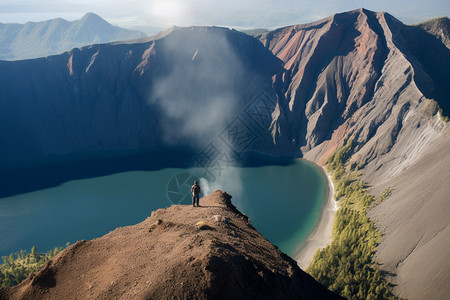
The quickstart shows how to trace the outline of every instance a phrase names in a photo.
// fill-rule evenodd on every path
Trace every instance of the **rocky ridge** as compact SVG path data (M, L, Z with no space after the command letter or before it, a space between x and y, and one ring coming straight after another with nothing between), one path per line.
M419 27L431 34L432 34L443 43L445 44L447 48L450 48L450 19L447 17L441 17L424 22L417 25Z
M149 218L138 224L117 229L102 237L89 241L80 241L61 252L41 270L32 274L18 286L10 288L0 288L0 299L202 299L340 299L340 297L328 291L297 266L296 262L282 252L268 241L250 225L249 219L238 211L231 203L231 196L221 191L216 191L200 200L200 207L177 205L155 211Z

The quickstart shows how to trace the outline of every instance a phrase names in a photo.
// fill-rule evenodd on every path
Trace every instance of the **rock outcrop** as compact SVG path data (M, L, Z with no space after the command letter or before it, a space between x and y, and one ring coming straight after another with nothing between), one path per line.
M290 258L273 245L251 226L247 217L238 212L231 202L231 196L222 191L216 191L200 200L200 207L177 205L155 211L144 221L133 226L119 228L104 236L91 241L80 241L61 252L41 270L32 274L18 286L10 288L0 288L0 299L260 299L340 299L340 297L327 290L299 268L294 260Z
M446 45L446 47L450 49L450 19L447 17L441 17L424 22L417 25L419 27L431 34L441 41Z

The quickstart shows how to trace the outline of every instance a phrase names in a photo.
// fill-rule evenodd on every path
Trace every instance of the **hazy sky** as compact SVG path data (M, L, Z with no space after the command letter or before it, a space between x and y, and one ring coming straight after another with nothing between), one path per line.
M311 22L329 16L334 13L356 9L362 7L375 11L387 11L405 23L410 24L417 23L435 17L446 16L450 15L450 0L444 0L301 0L209 0L0 0L0 23L24 23L28 21L40 21L59 17L69 20L80 19L86 12L94 12L113 24L129 28L138 28L152 34L154 30L170 27L174 25L182 26L197 25L218 25L242 28L274 28L294 24L301 24Z

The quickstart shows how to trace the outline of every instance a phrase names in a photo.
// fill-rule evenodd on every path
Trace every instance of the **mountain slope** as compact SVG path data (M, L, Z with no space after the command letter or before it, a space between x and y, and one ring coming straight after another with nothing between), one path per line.
M192 140L207 142L235 118L236 114L262 90L270 90L270 78L281 69L281 62L254 39L242 33L219 28L198 28L176 29L162 38L141 43L96 45L73 50L58 56L15 62L0 61L0 78L4 84L0 88L0 94L4 95L0 112L1 127L9 129L1 133L3 143L0 147L0 164L13 165L18 162L41 160L52 155L113 150L136 149L162 144L192 145ZM189 116L195 114L204 117L201 122L191 122Z
M360 148L364 145L364 149L358 149L363 163L373 160L374 155L387 152L394 143L401 128L401 119L411 110L415 110L411 106L424 106L427 116L432 117L436 111L433 102L424 99L434 99L448 111L449 98L447 82L450 78L450 73L446 67L449 62L450 52L437 41L427 45L440 55L433 57L421 58L419 51L406 42L420 38L407 31L408 27L387 14L381 13L376 14L365 10L361 10L336 15L313 24L287 27L264 35L260 38L264 45L284 62L285 73L276 78L275 85L281 87L278 95L291 131L287 130L290 139L295 139L302 153L309 153L307 156L320 162L324 161L345 135L355 135ZM368 143L378 131L377 144ZM438 62L444 67L438 68Z
M445 299L448 294L448 283L450 279L450 264L447 250L450 246L449 209L448 196L450 192L448 181L450 174L450 156L448 150L450 146L450 125L444 132L431 141L418 159L410 163L404 170L394 177L384 180L374 186L375 193L379 193L388 188L394 189L392 195L371 211L370 215L385 234L384 238L379 247L376 259L383 263L382 268L388 272L388 279L397 285L396 292L408 299Z
M270 78L281 70L281 62L253 38L243 33L221 28L194 27L190 28L175 28L162 37L138 43L118 43L89 46L56 56L16 62L0 61L1 98L0 127L6 129L0 132L0 179L8 184L0 192L3 196L34 188L34 183L41 181L40 173L55 181L37 188L59 184L62 172L66 181L80 170L79 164L59 168L53 175L48 172L48 165L98 158L104 156L122 156L128 152L144 150L145 160L150 160L149 167L159 166L165 167L180 159L192 162L197 154L210 143L222 148L222 153L231 156L249 149L266 149L265 152L278 151L267 128L271 125L270 113L260 118L258 111L260 103L264 101L264 109L272 111L276 104L266 98L274 94ZM242 127L245 135L236 140L230 129L235 126ZM35 166L44 166L38 172ZM178 153L174 160L173 151ZM93 166L91 161L86 168ZM193 116L199 117L193 122Z
M324 288L300 269L294 261L269 242L249 224L248 218L241 214L231 203L230 196L219 190L200 200L201 207L196 208L183 205L176 205L153 212L151 217L136 225L120 228L98 239L78 242L62 252L44 268L14 288L0 288L0 299L70 299L74 298L83 299L164 299L168 298L185 299L295 299L303 298L312 299L341 299ZM196 225L200 220L207 224L202 227Z
M394 290L401 296L410 299L419 299L424 295L438 299L448 293L448 262L450 258L446 250L450 237L448 231L449 210L448 199L448 189L443 181L450 176L450 161L438 154L444 152L450 145L448 126L438 117L436 101L448 114L450 99L449 87L450 77L450 51L439 41L419 28L405 25L386 13L375 13L363 9L337 15L311 24L287 27L262 35L259 40L284 62L285 72L275 79L275 86L282 88L278 91L279 101L289 128L281 131L288 135L288 139L295 141L305 157L323 164L328 156L351 137L355 140L350 162L363 168L364 180L371 184L374 195L379 195L389 186L393 191L393 195L370 213L377 225L386 234L376 254L383 269L394 275L390 278L397 286ZM428 272L412 271L420 261L433 268L422 266Z
M5 60L14 60L36 58L61 53L69 50L73 48L93 44L105 43L115 41L136 39L146 37L143 33L124 29L114 26L108 23L99 16L92 13L88 13L79 20L71 22L61 19L56 19L40 22L29 22L25 24L0 24L0 59Z
M447 17L441 17L443 18L438 18L429 20L425 22L418 24L417 26L431 34L435 36L446 45L447 48L450 48L450 19Z

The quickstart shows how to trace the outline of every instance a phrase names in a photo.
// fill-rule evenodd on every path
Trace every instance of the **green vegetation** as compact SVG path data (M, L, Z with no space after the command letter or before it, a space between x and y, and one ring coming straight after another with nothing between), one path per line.
M398 299L391 291L388 283L383 279L380 268L373 257L376 247L381 240L381 234L366 215L366 210L373 201L373 196L368 193L364 181L360 180L356 171L351 171L352 168L346 169L345 164L350 155L354 139L350 139L345 145L328 158L328 170L333 173L333 180L335 187L335 195L340 207L336 214L333 231L333 242L324 249L316 252L313 261L306 271L329 289L349 299ZM385 197L389 196L387 191Z
M450 119L447 111L447 114L442 107L439 104L436 100L432 99L431 100L430 102L434 110L434 113L438 113L442 121L446 123L450 121Z
M348 159L351 149L352 151L353 139L349 139L345 146L333 153L327 160L327 164L328 164L327 168L329 172L333 171L333 175L332 180L335 181L340 177L343 175L344 171L345 171L343 166L344 162Z
M195 225L198 229L203 230L209 230L213 228L211 227L203 221L198 221Z
M438 24L440 25L448 28L450 24L450 21L448 17L440 17L436 18L433 18L423 22L419 23L413 26L422 26L432 24Z
M30 253L27 253L26 250L22 250L14 254L12 253L8 256L2 256L3 264L0 265L0 286L13 286L18 284L22 281L32 272L41 269L43 265L60 252L64 248L60 247L57 247L50 251L44 254L40 254L36 252L36 247L33 246Z
M449 122L450 119L449 116L446 116L443 111L442 108L438 108L440 109L438 110L441 118L445 123Z
M392 190L389 186L388 188L384 190L382 194L371 204L371 207L375 206L381 203L382 202L392 194Z

